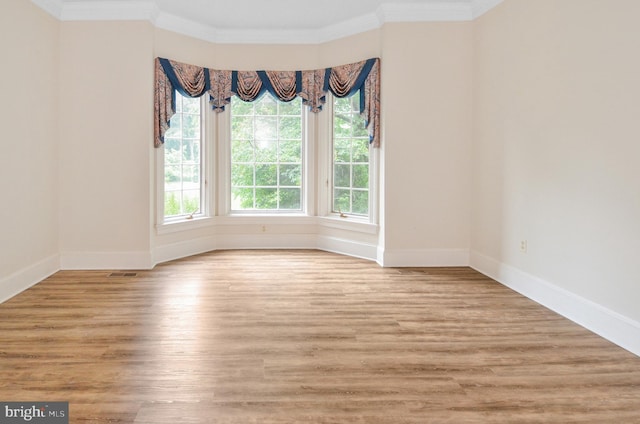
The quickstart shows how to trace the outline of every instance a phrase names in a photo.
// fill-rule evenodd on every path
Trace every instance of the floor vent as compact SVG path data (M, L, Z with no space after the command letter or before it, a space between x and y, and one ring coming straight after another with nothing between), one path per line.
M109 273L108 277L136 277L138 273L134 272L114 272L110 274Z

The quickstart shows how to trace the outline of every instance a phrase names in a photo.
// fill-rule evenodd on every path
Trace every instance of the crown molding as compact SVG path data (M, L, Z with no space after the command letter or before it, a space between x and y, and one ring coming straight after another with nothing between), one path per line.
M44 10L54 17L60 19L62 13L63 5L61 0L32 0L32 2L42 9Z
M35 4L61 21L122 21L139 20L148 21L157 27L214 43L231 44L320 44L382 27L386 22L458 22L471 21L495 7L505 0L462 0L458 1L436 0L419 3L383 3L373 12L347 20L328 25L318 29L289 30L285 29L223 29L196 22L162 11L153 0L131 0L126 2L114 0L91 1L83 0L68 2L61 0L30 0Z
M505 0L472 0L472 19L476 19L489 11L497 6Z

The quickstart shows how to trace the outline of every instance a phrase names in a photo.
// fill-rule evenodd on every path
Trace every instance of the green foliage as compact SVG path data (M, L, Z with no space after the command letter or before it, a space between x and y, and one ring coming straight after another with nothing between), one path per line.
M299 187L301 184L301 165L280 165L280 170L279 174L280 180L279 179L280 186L294 186Z
M351 209L350 201L351 199L350 190L346 189L334 189L334 205L333 210L337 212L350 213Z
M277 175L278 177L277 169L277 165L273 164L263 164L259 165L256 165L256 186L276 186L278 182Z
M352 193L352 213L362 215L368 215L369 203L368 191L362 190L355 191L355 189Z
M179 194L175 192L165 192L165 199L164 216L175 216L195 213L200 210L200 200L199 195L191 197L185 195L182 201L182 206L179 198Z
M369 147L367 131L364 127L364 121L359 112L359 93L348 98L334 99L334 119L333 132L334 138L333 149L334 169L333 180L334 190L333 211L337 212L360 215L368 215L369 197L368 193L369 183Z
M250 209L254 209L254 188L236 187L232 189L232 209L237 210Z
M256 163L277 162L278 145L277 140L271 140L269 141L260 141L256 143L255 150L255 159Z
M233 164L231 173L232 179L232 186L236 187L241 186L254 186L254 166L245 164Z
M231 160L235 163L242 162L254 162L254 147L252 141L240 140L232 140L231 150L232 154Z
M200 145L200 99L185 98L177 93L176 98L176 113L170 121L170 128L165 135L164 156L165 170L165 193L164 216L175 216L194 213L200 209L200 164L201 158Z
M334 164L334 186L336 187L347 188L351 186L351 166L348 164Z
M281 140L279 144L279 161L282 163L301 163L301 144L302 146L301 140Z
M368 163L364 165L353 165L352 170L353 175L352 182L352 187L355 188L368 189L369 185L369 168Z
M356 139L352 140L353 152L352 159L354 163L369 163L370 145L368 139L368 135L366 139Z
M256 188L255 191L256 197L255 201L256 209L262 209L273 210L277 209L278 203L278 192L277 188Z
M301 209L301 189L297 188L281 188L279 191L279 203L280 209L293 210L297 210Z
M279 135L280 139L285 139L302 140L302 122L300 117L281 117L279 121Z
M234 98L231 105L232 117L232 167L231 171L232 189L232 209L276 210L280 209L297 210L301 209L302 157L302 129L301 104L299 100L288 103L276 101L268 94L253 103L242 102Z

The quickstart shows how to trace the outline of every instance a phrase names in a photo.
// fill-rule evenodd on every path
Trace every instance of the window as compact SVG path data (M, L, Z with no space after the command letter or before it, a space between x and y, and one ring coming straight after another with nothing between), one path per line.
M231 101L231 211L272 212L301 211L303 202L303 133L302 104L299 98L287 103L275 99L268 93L255 102L245 102L234 96Z
M369 212L370 172L369 160L370 152L369 137L362 118L359 113L360 94L356 94L346 98L334 98L333 105L333 163L332 212L344 215L368 216Z
M203 173L201 131L201 100L184 97L176 92L176 112L170 122L170 128L165 135L164 158L164 220L181 217L191 218L194 214L202 212L203 198Z
M158 177L161 182L158 188L158 222L172 224L160 231L178 231L182 228L210 225L214 222L234 222L223 219L211 221L215 216L262 215L311 215L330 218L347 217L354 219L338 222L334 220L330 225L351 226L355 228L363 224L374 224L377 218L375 204L375 181L376 151L370 147L369 136L359 111L359 93L346 98L338 98L328 94L324 114L308 114L299 97L288 103L280 101L267 93L254 102L245 102L234 96L224 112L217 113L207 106L207 96L195 99L176 94L176 113L172 118L158 160Z

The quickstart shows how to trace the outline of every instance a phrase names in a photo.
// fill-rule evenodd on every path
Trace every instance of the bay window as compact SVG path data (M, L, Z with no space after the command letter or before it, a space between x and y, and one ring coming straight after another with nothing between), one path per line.
M229 224L243 222L261 223L265 216L277 217L279 225L285 225L295 215L295 222L315 223L304 217L326 217L335 228L358 227L377 222L375 148L380 142L379 97L379 59L372 59L338 67L307 71L226 71L209 69L158 58L155 66L154 145L163 148L158 155L158 225L169 224L167 232L220 222ZM230 217L219 220L215 217Z

